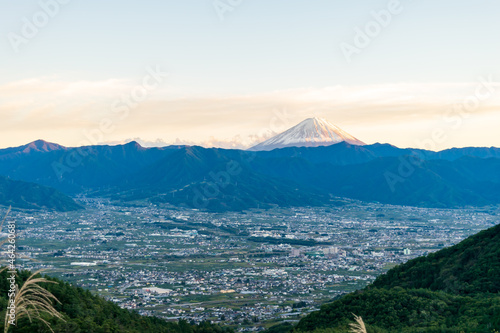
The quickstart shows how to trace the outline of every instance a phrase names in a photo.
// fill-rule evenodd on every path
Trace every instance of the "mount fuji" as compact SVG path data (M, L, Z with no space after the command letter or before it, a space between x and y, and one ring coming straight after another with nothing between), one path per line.
M315 118L309 118L282 133L275 136L250 148L251 151L269 151L277 148L294 147L310 147L327 146L341 142L345 142L354 145L365 145L365 143L359 140L325 119L313 117Z

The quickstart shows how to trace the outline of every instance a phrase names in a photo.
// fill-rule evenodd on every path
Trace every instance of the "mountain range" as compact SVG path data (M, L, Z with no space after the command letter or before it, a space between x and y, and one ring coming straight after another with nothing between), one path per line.
M101 145L71 148L39 140L20 147L0 149L0 175L11 180L34 183L57 190L67 196L101 196L123 202L140 200L216 211L239 210L277 206L313 206L330 204L340 197L391 204L431 207L449 207L480 206L500 203L500 148L455 148L437 152L419 149L399 148L389 144L364 144L355 138L355 144L349 143L351 136L343 134L345 139L329 145L284 147L270 150L262 146L247 150L204 148L196 146L174 146L146 148L135 142L115 146ZM317 143L324 143L325 133L335 130L327 122L312 118L279 135L271 144L288 142L284 138L298 129L317 128L318 133L312 137L322 137ZM303 143L313 142L309 131L305 131L303 137L291 135ZM334 134L327 134L332 142L338 139Z

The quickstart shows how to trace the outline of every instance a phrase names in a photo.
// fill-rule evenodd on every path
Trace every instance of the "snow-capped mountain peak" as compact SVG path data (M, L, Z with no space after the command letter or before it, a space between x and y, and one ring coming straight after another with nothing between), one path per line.
M293 147L309 147L326 146L345 141L350 144L357 145L365 145L365 143L359 140L323 118L313 117L315 118L309 118L282 133L275 136L249 149L255 151L266 150L270 150L278 148Z

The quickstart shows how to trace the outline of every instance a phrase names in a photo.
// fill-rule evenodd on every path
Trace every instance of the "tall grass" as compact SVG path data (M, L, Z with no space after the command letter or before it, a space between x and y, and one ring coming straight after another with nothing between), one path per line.
M25 317L31 322L34 320L38 320L42 322L53 332L50 324L46 319L53 317L55 317L64 321L62 314L57 311L53 306L53 302L60 303L58 299L50 292L38 284L43 283L58 283L56 282L47 280L41 276L37 277L42 270L38 270L29 277L23 284L21 288L17 285L15 287L14 303L16 316L15 321L16 326L18 320ZM4 333L7 333L12 324L9 317L9 311L6 311L4 329ZM1 231L11 209L10 206L0 225L0 231ZM8 238L0 241L0 247L7 242ZM0 273L7 268L5 267L0 270Z
M43 270L39 270L32 274L24 283L21 288L16 285L16 294L14 299L14 303L16 311L16 325L18 320L24 317L28 318L31 323L34 320L38 320L42 322L53 332L50 323L41 316L55 317L64 321L62 314L57 311L52 305L54 301L60 303L56 297L46 289L39 285L39 283L57 283L41 277L35 277ZM9 322L8 311L5 318L5 326L4 333L7 333L11 323Z
M367 333L367 331L364 323L362 318L361 317L354 314L353 313L354 317L355 323L350 323L349 325L351 329L351 333Z

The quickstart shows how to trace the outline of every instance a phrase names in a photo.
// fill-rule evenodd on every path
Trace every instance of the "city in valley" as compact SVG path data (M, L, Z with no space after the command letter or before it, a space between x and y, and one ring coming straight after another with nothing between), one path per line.
M436 209L363 203L340 198L338 204L325 207L258 209L241 212L211 213L168 206L154 206L142 203L131 205L117 205L102 199L79 198L87 205L87 210L64 213L14 210L10 217L15 220L18 233L19 257L17 261L19 268L34 270L44 267L51 276L59 277L107 298L125 308L171 320L182 318L190 322L210 321L236 327L240 330L260 330L280 322L295 322L303 316L345 293L363 288L379 275L398 264L454 244L475 233L499 223L498 208L494 206L487 209Z

